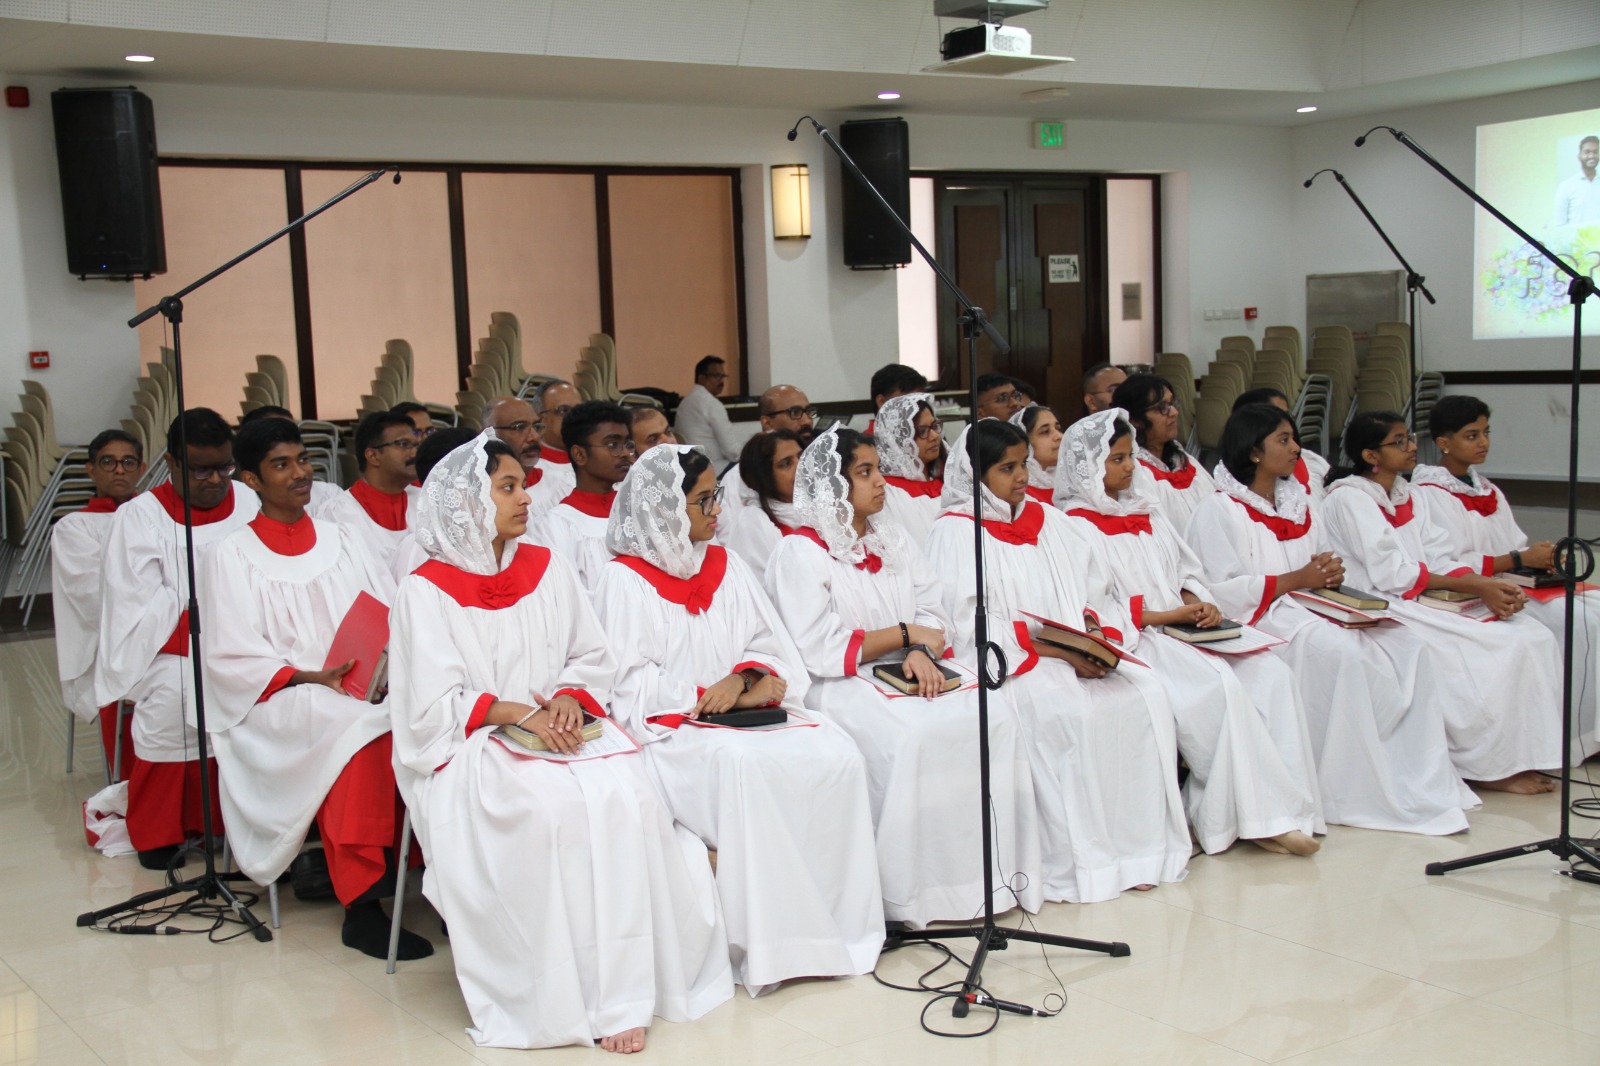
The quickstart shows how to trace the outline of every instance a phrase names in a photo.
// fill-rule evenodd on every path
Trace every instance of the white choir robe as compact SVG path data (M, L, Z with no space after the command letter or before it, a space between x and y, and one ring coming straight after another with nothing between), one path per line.
M1435 701L1418 696L1425 641L1405 627L1391 626L1365 630L1345 629L1308 610L1288 594L1277 595L1277 576L1304 568L1316 553L1327 550L1318 506L1313 504L1304 530L1280 540L1266 520L1289 526L1274 512L1262 512L1221 491L1201 504L1190 523L1187 540L1200 562L1206 584L1223 612L1288 642L1263 653L1287 663L1300 690L1315 758L1323 812L1327 822L1372 829L1445 836L1469 828L1464 809L1478 804L1451 765L1443 718Z
M553 467L557 473L548 473L546 468L541 464L529 475L530 481L525 483L525 488L529 495L528 526L522 540L548 546L548 515L573 488L573 478L570 465Z
M1208 653L1152 628L1142 629L1141 615L1183 607L1182 590L1207 603L1214 599L1202 581L1200 563L1161 514L1151 514L1149 532L1106 532L1091 519L1068 512L1067 525L1112 581L1108 594L1130 605L1133 623L1124 637L1127 648L1152 666L1167 692L1177 726L1179 750L1191 769L1184 790L1190 825L1206 853L1220 853L1239 839L1262 839L1297 830L1308 835L1325 833L1312 750L1299 694L1284 664L1262 654L1229 657Z
M729 516L726 507L718 519L717 540L749 567L759 584L765 585L768 565L784 536L784 532L757 502L746 502Z
M335 501L341 499L347 492L337 484L314 479L311 486L311 498L306 509L314 518L323 518L325 509Z
M1451 557L1470 565L1478 556L1482 573L1491 575L1494 557L1528 548L1530 540L1517 523L1504 493L1486 478L1476 474L1477 484L1488 491L1472 493L1443 467L1418 467L1413 482L1413 496L1426 510L1427 521L1441 529ZM1574 606L1573 691L1582 701L1575 700L1573 750L1568 756L1574 766L1600 750L1600 592L1592 591L1579 594ZM1530 597L1523 613L1543 624L1560 643L1565 639L1565 596L1542 602Z
M363 505L361 496L355 488L345 492L318 511L311 511L314 518L338 524L351 536L362 552L379 561L386 571L391 570L400 546L407 538L421 490L415 486L408 486L404 489L405 503L405 526L397 531L382 526Z
M907 543L907 558L895 573L886 568L874 573L835 558L809 537L784 536L766 573L770 598L796 642L812 680L805 704L849 733L867 762L885 916L919 929L934 921L967 919L982 911L984 900L977 692L960 690L929 699L889 694L857 674L863 633L905 622L950 632L938 580L919 550ZM1015 712L1002 692L992 692L988 700L995 898L996 913L1018 904L1037 912L1043 900L1039 818L1027 747ZM904 653L895 653L880 661L899 664Z
M95 665L95 699L101 706L124 698L136 704L131 730L135 756L147 762L188 762L198 757L191 666L187 657L162 651L184 613L189 599L184 526L172 517L163 501L169 501L181 517L181 499L169 484L139 495L118 509L106 547L99 647ZM256 494L242 483L231 483L231 508L225 517L193 527L196 573L200 591L204 592L204 560L214 547L252 520L260 509ZM227 502L212 513L229 508Z
M615 491L602 498L608 501L603 514L594 504L595 494L584 493L582 503L586 510L573 505L571 494L547 513L542 529L546 544L563 557L573 567L585 589L593 591L601 570L612 557L605 540L610 501L615 501Z
M1030 500L1015 524L1037 527L1037 544L1009 543L984 526L989 639L1001 647L1009 670L1002 691L1021 719L1040 809L1045 897L1053 901L1092 902L1108 899L1133 886L1183 879L1191 844L1176 778L1177 754L1174 720L1161 683L1148 668L1125 663L1105 679L1083 680L1067 661L1036 655L1031 636L1039 625L1019 613L1026 610L1081 629L1087 602L1085 589L1106 584L1067 532L1064 515ZM934 522L928 559L943 579L943 604L952 624L951 642L960 657L974 660L976 588L971 518L947 513ZM1093 605L1111 629L1126 629L1128 621L1110 616L1105 605Z
M603 568L593 592L597 613L620 663L613 708L631 733L645 743L645 759L676 820L717 851L716 887L723 906L736 979L753 996L780 982L797 977L865 974L873 969L882 946L885 919L875 856L866 768L849 735L825 719L815 726L763 731L666 724L649 719L689 714L703 690L741 668L756 667L786 680L785 707L800 710L808 683L798 653L750 572L738 558L713 545L707 559L719 553L727 566L711 603L697 614L662 597L646 579L615 558Z
M720 475L719 483L724 489L724 494L721 504L722 514L719 525L726 526L737 513L747 506L758 505L756 493L746 485L740 473L740 464L735 462Z
M97 719L101 705L95 701L94 664L99 638L101 607L102 569L115 511L93 507L60 517L51 533L52 576L51 581L56 651L63 703L80 719L88 723Z
M342 525L308 518L315 531L315 544L301 555L283 555L270 549L250 527L237 531L208 554L201 580L208 726L219 769L221 803L231 846L240 868L259 884L272 884L298 852L314 816L347 763L357 752L389 730L388 709L314 683L280 687L267 698L257 702L284 670L322 670L340 624L359 594L365 592L387 605L393 598L394 586L385 562L372 557Z
M919 550L926 552L933 524L940 513L940 482L908 482L915 486L934 486L930 495L921 495L908 491L895 483L898 479L886 483L885 502L877 520L891 523L902 529Z
M1216 491L1215 481L1196 459L1185 452L1187 462L1184 468L1175 472L1170 471L1166 463L1141 447L1137 453L1134 475L1134 488L1155 504L1156 510L1164 516L1176 530L1185 531L1192 516L1202 502Z
M1554 638L1537 621L1519 614L1506 621L1485 622L1414 602L1426 586L1429 570L1425 561L1449 556L1440 531L1412 506L1398 507L1394 525L1376 497L1384 491L1374 483L1354 476L1332 484L1322 506L1331 548L1343 558L1348 583L1390 599L1390 610L1427 641L1424 661L1432 666L1418 684L1418 697L1434 701L1445 722L1453 764L1462 777L1470 781L1495 781L1524 771L1561 766L1560 653ZM1471 568L1451 567L1464 574Z
M530 487L530 495L533 488L540 488L548 497L551 506L576 488L576 475L566 452L544 445L536 467L542 474L539 485Z
M493 699L526 703L570 692L592 713L609 701L617 663L570 565L545 548L524 544L500 575L479 578L436 562L402 581L391 616L390 702L397 779L427 861L423 891L448 924L456 976L473 1021L468 1033L478 1045L523 1048L584 1044L650 1023L652 1015L679 1022L698 1018L731 997L733 989L726 937L704 843L672 821L637 753L565 764L511 751L482 722ZM451 593L428 576L442 571Z

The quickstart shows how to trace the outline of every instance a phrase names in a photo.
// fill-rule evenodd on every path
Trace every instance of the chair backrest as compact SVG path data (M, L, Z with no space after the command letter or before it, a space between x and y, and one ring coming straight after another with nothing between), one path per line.
M1227 402L1203 395L1196 402L1195 420L1196 424L1197 440L1201 448L1215 450L1219 445L1223 430L1231 413L1231 401Z
M1219 347L1228 348L1237 348L1252 354L1257 346L1253 337L1245 335L1224 336L1219 343Z

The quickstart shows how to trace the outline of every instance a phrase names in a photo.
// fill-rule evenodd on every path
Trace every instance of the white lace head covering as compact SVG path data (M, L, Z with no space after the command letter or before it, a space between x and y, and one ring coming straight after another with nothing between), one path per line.
M969 515L973 513L974 478L968 451L970 435L973 431L973 425L969 424L951 449L946 461L940 504L940 512L953 512ZM1003 501L984 485L978 485L982 498L982 518L1011 523L1020 510Z
M423 485L413 523L414 535L429 556L465 572L484 576L498 573L514 553L506 552L497 559L494 548L497 509L492 496L492 481L487 468L487 443L496 438L491 428L470 442L451 451L433 467Z
M1037 408L1043 410L1042 405L1031 404L1011 415L1008 421L1022 429L1029 438L1029 456L1026 462L1030 487L1052 490L1055 485L1055 467L1045 468L1035 456L1031 440L1031 433L1025 419L1026 412Z
M1273 501L1266 501L1250 487L1238 481L1223 463L1219 462L1213 472L1213 478L1219 490L1265 515L1275 515L1297 524L1303 521L1310 506L1310 490L1293 477L1280 477L1276 479Z
M792 505L801 525L808 526L819 534L833 558L855 565L864 561L869 553L877 555L887 570L895 572L904 558L905 535L898 527L888 523L878 523L875 516L868 516L866 535L858 538L854 528L855 509L851 501L851 483L839 456L838 424L816 435L803 452L796 468Z
M924 404L933 407L933 396L923 391L890 398L881 406L876 417L874 435L878 443L880 470L886 475L917 481L930 480L919 454L915 433L915 420L920 406Z
M681 455L702 450L693 445L657 445L637 458L621 483L607 523L605 545L614 554L638 557L676 578L687 579L700 572L709 542L691 542Z
M1151 501L1138 489L1138 479L1114 499L1104 488L1105 462L1111 451L1117 421L1129 421L1126 410L1114 407L1088 415L1076 422L1065 431L1056 470L1055 503L1063 509L1082 508L1109 515L1147 514L1152 510Z

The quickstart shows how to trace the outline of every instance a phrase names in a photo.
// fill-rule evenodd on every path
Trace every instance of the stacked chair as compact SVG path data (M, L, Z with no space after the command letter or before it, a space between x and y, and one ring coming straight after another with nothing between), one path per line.
M9 587L14 575L22 601L24 627L28 623L37 596L39 580L48 564L51 532L57 519L81 508L94 494L93 484L83 467L89 455L83 445L60 445L56 435L52 401L46 388L35 380L23 380L24 389L0 450L4 454L5 540L0 546L0 593Z
M244 399L241 403L241 414L245 415L262 406L289 407L289 389L286 369L281 359L274 355L262 354L255 357L257 369L246 373L246 384L244 390Z
M1195 445L1195 430L1197 394L1192 363L1185 352L1164 352L1157 354L1153 369L1155 373L1169 381L1172 385L1180 414L1180 437L1193 452Z
M581 349L573 374L573 383L585 400L602 400L630 406L662 406L657 398L646 394L621 392L617 384L615 342L609 335L602 333L590 334L588 345Z
M1326 326L1317 328L1313 336L1311 350L1305 362L1308 374L1327 377L1330 381L1328 424L1340 437L1354 405L1358 368L1351 331L1345 326Z
M1405 412L1411 401L1410 364L1407 335L1390 332L1375 332L1371 339L1365 360L1361 364L1356 383L1356 405L1359 410L1391 410Z

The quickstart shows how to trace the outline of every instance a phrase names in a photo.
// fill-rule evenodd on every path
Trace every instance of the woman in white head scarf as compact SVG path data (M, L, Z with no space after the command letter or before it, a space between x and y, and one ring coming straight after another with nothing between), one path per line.
M1027 434L1030 452L1027 462L1028 478L1028 495L1046 506L1054 506L1055 474L1063 433L1061 424L1051 409L1037 404L1032 404L1013 414L1008 421L1020 428Z
M1277 659L1259 656L1225 656L1193 647L1159 629L1168 625L1213 627L1223 620L1201 579L1199 563L1172 525L1139 494L1134 484L1134 437L1123 410L1113 408L1084 417L1066 430L1056 476L1068 526L1113 582L1108 594L1129 604L1132 624L1123 643L1152 665L1166 689L1177 725L1179 750L1191 769L1184 787L1187 810L1197 840L1208 853L1222 852L1242 837L1276 853L1310 855L1319 849L1313 833L1325 833L1311 749L1299 696L1289 673Z
M439 462L427 479L417 513L417 536L432 558L402 582L391 617L390 693L397 778L428 862L423 890L449 926L456 975L473 1021L469 1033L478 1045L519 1048L598 1043L613 1051L640 1051L652 1015L678 1021L699 1017L732 995L725 935L702 842L673 823L636 752L571 763L536 757L499 734L496 726L518 722L558 751L578 750L581 715L605 716L617 663L570 565L543 547L517 542L526 526L529 499L515 454L505 443L482 436Z
M1341 442L1350 466L1334 470L1319 514L1326 522L1330 546L1342 556L1351 583L1390 599L1391 610L1425 640L1434 678L1424 689L1443 715L1455 768L1472 787L1532 794L1552 790L1555 784L1537 772L1561 765L1561 651L1553 635L1523 611L1528 598L1522 589L1482 572L1481 555L1455 559L1445 531L1427 519L1426 506L1416 507L1408 474L1416 464L1416 443L1401 414L1363 411L1350 420ZM1440 608L1440 601L1423 595L1443 592L1477 597L1495 624Z
M902 528L919 547L924 547L933 520L937 517L946 457L941 424L934 411L932 394L917 392L891 398L882 405L875 421L874 432L880 457L881 473L887 487L882 520Z
M1234 411L1222 433L1222 459L1214 473L1220 491L1201 503L1191 521L1188 540L1200 562L1206 586L1223 612L1287 642L1255 656L1282 660L1290 669L1302 698L1327 822L1373 829L1445 835L1468 827L1462 808L1477 803L1451 767L1442 717L1428 700L1418 698L1423 641L1403 626L1348 630L1319 617L1299 597L1343 583L1342 561L1327 550L1321 520L1305 486L1294 476L1300 451L1289 415L1265 404Z
M849 737L833 725L800 715L808 683L798 653L753 575L738 557L711 542L720 511L720 491L708 458L698 447L658 446L642 455L623 480L607 528L607 547L617 556L601 569L594 592L597 609L622 668L613 697L618 716L645 745L646 760L677 821L717 851L716 884L725 911L736 979L753 995L791 978L869 973L883 941L882 902L875 863L865 767ZM753 731L717 725L723 712L776 705L790 712L792 728Z
M1191 849L1175 772L1177 755L1173 721L1163 688L1148 668L1126 662L1111 673L1094 661L1034 639L1041 624L1024 612L1113 637L1130 625L1116 604L1091 603L1090 589L1106 589L1109 580L1068 533L1063 515L1027 497L1027 439L1019 427L987 418L966 430L947 462L942 509L930 538L929 558L944 579L944 602L958 656L975 657L976 585L972 517L975 498L980 501L985 568L988 637L1004 654L1008 676L1002 689L1023 723L1041 815L1046 899L1085 902L1111 899L1122 891L1182 879ZM968 454L968 437L976 435L980 472L975 480Z
M938 695L944 681L935 664L947 653L940 583L921 553L897 527L880 523L884 487L870 438L837 426L818 435L805 451L795 478L794 505L802 526L780 543L767 571L773 602L797 642L812 680L806 704L848 731L867 760L885 916L920 928L932 921L966 919L983 908L983 864L980 835L976 692L970 689ZM1042 901L1037 814L1028 759L1014 713L1002 695L990 697L991 794L994 798L996 911L1020 904L1036 911ZM871 677L873 667L892 667L918 690L904 694Z

